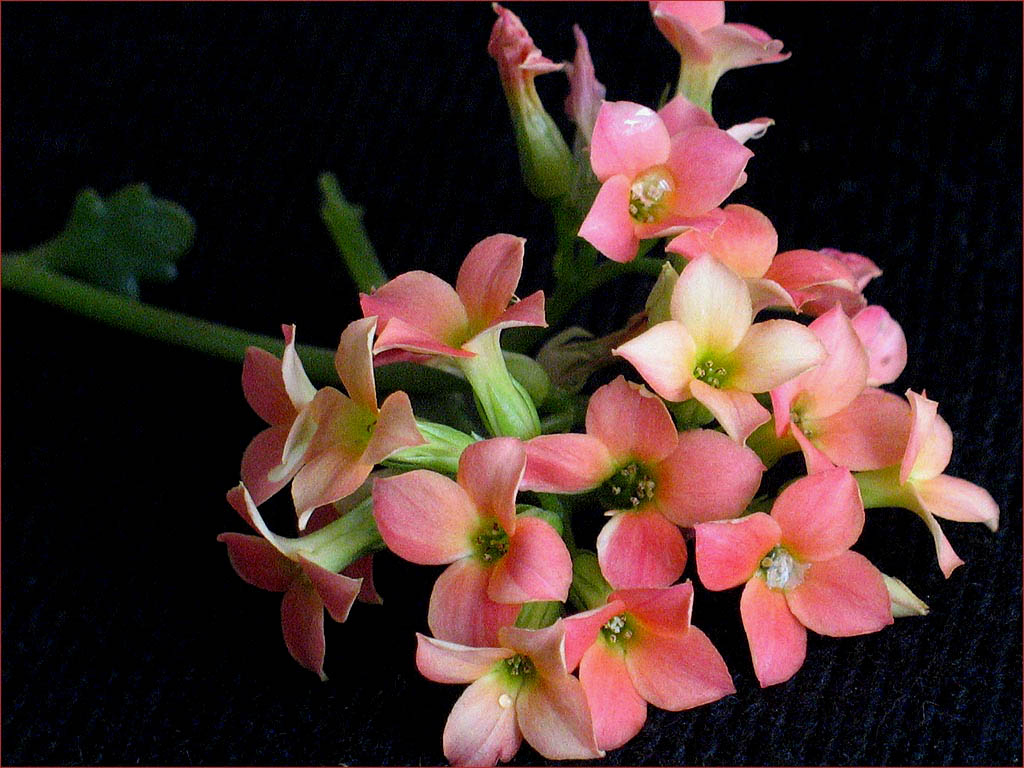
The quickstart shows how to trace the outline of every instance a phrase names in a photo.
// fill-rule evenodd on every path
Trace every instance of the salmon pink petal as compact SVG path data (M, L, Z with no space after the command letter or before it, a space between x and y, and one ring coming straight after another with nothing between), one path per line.
M679 254L689 261L710 253L712 239L711 234L697 229L690 229L673 238L665 247L666 252Z
M739 519L698 524L695 528L695 553L697 569L701 581L707 589L714 591L729 589L751 579L765 554L772 550L780 542L781 532L778 524L765 513L758 512Z
M778 235L770 220L762 212L745 205L734 204L724 207L725 221L715 232L711 241L711 255L726 265L736 274L744 278L759 278L763 276L771 264L778 247Z
M308 458L314 457L335 446L338 433L348 433L354 436L359 432L358 424L366 422L366 412L347 397L332 387L325 387L317 393L312 401L303 407L292 424L283 447L280 462L268 475L269 480L276 483L284 477L296 472ZM342 447L354 460L363 448L346 442Z
M833 301L821 308L822 312L831 309L837 299L842 301L844 310L852 316L861 308L851 311L849 296L863 302L856 278L852 271L842 263L824 252L805 249L797 249L777 254L764 276L780 284L791 294L798 306L813 301L821 302L825 297L831 297Z
M265 429L254 437L247 447L242 457L240 477L242 481L249 489L257 505L262 504L286 485L291 480L299 466L296 462L284 475L275 474L276 480L269 479L270 472L279 467L291 424L282 424Z
M614 617L625 610L625 604L618 600L613 600L602 606L570 616L562 620L565 631L565 655L567 671L572 672L579 665L584 654L594 643L601 627Z
M577 679L563 672L562 674L540 675L531 683L522 687L514 703L519 726L526 741L544 757L552 760L569 759L589 759L604 756L604 752L597 746L592 720L583 687Z
M306 463L292 481L292 498L298 518L299 529L303 530L314 510L318 507L341 499L357 490L367 478L373 468L372 464L354 460L340 450L331 450Z
M922 506L922 509L917 512L925 523L933 538L938 564L946 579L948 579L956 568L960 567L964 562L953 549L932 512Z
M538 291L522 299L513 303L489 326L490 330L524 326L547 327L547 323L545 315L545 300L543 291Z
M537 518L524 516L517 520L514 533L510 538L508 553L493 566L488 589L488 596L494 601L504 603L520 603L536 601L566 601L572 577L572 563L566 546L556 531L547 523Z
M730 23L707 30L705 37L706 43L714 48L715 66L722 71L762 64L784 61L790 57L790 53L781 53L783 45L782 41L772 39L766 32L750 25Z
M769 391L824 361L826 357L825 349L811 330L797 322L789 320L770 320L752 325L733 355L737 369L729 379L730 386L748 392L756 393Z
M914 480L913 489L921 505L931 513L943 518L960 522L982 522L993 531L998 530L999 510L994 498L983 488L964 480L946 475L940 475L926 480Z
M442 742L445 756L453 765L480 766L495 765L498 761L506 762L514 756L520 747L522 738L512 699L507 693L501 674L496 672L485 675L474 682L462 694L452 709L445 726Z
M660 634L676 634L684 632L690 627L693 601L693 586L690 580L686 582L663 588L645 588L618 590L609 595L609 602L620 601L624 604L626 610L649 631Z
M800 560L814 562L830 560L840 555L856 542L863 530L865 515L858 486L851 473L846 468L835 468L798 479L783 490L774 503L770 516L779 524L782 544Z
M830 248L824 248L821 252L842 264L850 271L854 278L858 290L863 290L870 280L881 275L882 271L872 260L862 255Z
M285 389L282 375L281 360L269 352L251 345L246 351L242 374L242 385L245 398L252 409L267 423L273 425L288 423L295 417L295 409Z
M613 749L623 745L641 731L646 720L647 704L636 691L628 672L623 654L611 650L604 642L596 642L591 645L583 657L580 667L580 679L592 715L596 740L599 747L605 750Z
M673 420L663 402L646 388L626 381L624 377L620 376L610 383L598 389L591 397L586 416L586 432L602 442L614 460L619 461L630 458L652 463L659 462L667 457L676 447L678 436Z
M624 358L631 363L652 389L667 400L680 401L688 398L695 360L696 348L690 334L682 323L672 320L657 324L613 350L613 354Z
M797 308L791 295L783 287L773 280L765 279L748 279L746 281L750 293L754 315L767 308L777 308L796 312Z
M283 384L296 412L302 408L312 400L317 391L308 378L296 351L295 332L297 327L282 325L282 330L285 340L285 347L283 352L281 368Z
M503 648L471 647L436 639L416 632L417 643L416 656L416 666L420 673L427 678L437 683L462 684L471 683L486 675L498 662L513 655L513 651Z
M773 119L765 117L755 118L747 122L734 125L727 129L726 132L739 143L744 144L748 141L762 138L775 123Z
M866 471L897 465L901 461L910 431L910 415L906 400L896 395L877 389L867 389L846 408L834 415L813 423L813 441L832 461L853 471Z
M374 317L367 317L352 322L343 330L334 359L335 368L349 396L353 401L369 411L377 412L377 400L373 367L372 347L378 319Z
M869 361L868 386L878 386L895 381L904 369L907 361L907 342L902 328L882 306L871 305L858 312L852 320L853 327L867 353Z
M525 444L527 459L525 474L520 485L520 489L552 493L578 493L598 487L615 470L608 450L602 442L592 435L576 434L551 434L533 438Z
M753 431L771 419L771 413L760 405L752 394L742 391L717 389L701 381L695 379L690 382L690 391L694 397L708 409L731 438L742 445Z
M661 2L651 2L651 10L656 26L686 61L702 64L710 64L715 50L703 40L703 30L724 23L724 2L700 2L696 0L665 0ZM718 7L721 8L721 20L717 20L719 16Z
M748 641L755 674L762 688L787 681L800 669L806 656L807 632L805 628L790 611L783 593L769 588L761 578L752 578L743 590L740 602L741 617Z
M687 129L674 135L666 164L675 179L676 187L672 202L672 211L682 215L695 216L716 207L739 186L744 169L753 153L724 131L714 127L699 126Z
M865 388L869 369L868 356L851 322L838 304L832 309L814 320L809 327L824 347L828 354L820 365L800 375L799 379L801 392L797 399L796 406L801 416L814 419L830 416L848 406Z
M328 612L333 620L340 623L346 621L350 611L361 589L361 580L352 578L327 570L300 556L299 560L302 570L309 579Z
M457 347L464 341L468 325L468 319L461 299L452 287L435 275L422 271L412 271L400 275L379 288L371 294L360 294L360 303L365 317L378 316L378 330L383 333L392 320L396 318L441 343Z
M405 447L426 444L417 426L410 401L406 392L397 391L388 396L381 406L372 434L360 460L372 466L379 463L396 451Z
M471 539L480 525L480 516L465 490L448 478L429 470L415 470L397 476L375 479L373 489L374 517L382 538L389 548L400 557L418 564L440 564L449 563L473 553Z
M799 446L804 458L807 474L811 475L834 469L837 465L809 439L802 430L795 427L791 430L791 434ZM814 424L809 422L806 426L810 429L814 429Z
M216 537L218 541L226 544L230 563L235 571L244 582L265 590L276 592L283 592L287 590L298 573L298 567L290 560L282 555L272 544L261 537L234 533L223 533Z
M522 443L514 437L500 437L474 443L464 450L459 461L457 480L475 506L479 517L496 519L510 536L516 528L515 509L516 494L526 466L526 452Z
M614 589L669 586L681 576L687 561L686 544L678 528L655 511L643 512L625 512L614 515L602 529L597 540L597 551L601 572Z
M737 517L751 501L759 486L765 468L757 455L752 450L714 430L694 429L680 433L676 450L655 469L656 497L660 511L672 522L683 527L691 527L698 523Z
M602 102L606 93L606 87L597 80L586 37L578 25L573 25L573 31L577 46L574 61L567 69L569 84L569 93L565 102L565 111L577 126L580 134L585 141L589 141Z
M908 478L912 476L916 479L927 479L941 474L948 464L952 453L952 434L948 425L937 413L938 403L908 389L906 395L911 405L912 426L906 449L901 463L900 478L901 484L906 483Z
M640 239L671 237L687 231L695 230L703 234L712 234L724 221L724 214L720 208L714 208L698 215L692 215L670 212L656 222L634 224L634 231Z
M452 563L438 578L432 591L428 608L428 625L432 634L440 639L472 646L497 646L499 628L514 624L520 609L520 605L497 603L488 598L487 591L491 570L472 557L467 557Z
M620 174L611 177L602 185L578 233L580 237L587 241L606 257L618 262L629 262L635 258L640 242L635 232L634 221L628 211L631 181L629 177Z
M306 668L314 672L323 680L327 679L323 671L323 665L325 650L323 604L309 579L302 578L294 581L283 597L281 608L282 629L286 646L293 658Z
M342 570L343 575L353 579L358 579L361 583L360 589L357 599L361 602L371 604L382 604L383 600L376 590L373 577L373 555L371 554L360 558ZM306 528L312 528L311 524Z
M702 256L692 261L684 268L677 281L671 299L671 317L685 326L699 353L713 353L727 355L738 346L751 327L752 311L749 292L744 281L723 264L710 256Z
M711 115L704 109L692 103L684 95L679 94L664 105L658 112L670 136L692 127L705 127L718 128L717 124Z
M669 133L661 119L655 112L644 106L627 101L611 102L605 101L600 107L591 140L590 156L592 168L599 181L604 182L616 175L623 175L632 178L645 169L665 163L669 155L670 145Z
M853 636L878 631L893 622L890 599L881 573L863 555L847 550L836 558L812 563L798 586L784 593L788 605L793 614L804 626L819 634L837 637Z
M511 301L520 278L523 264L525 239L506 234L497 234L486 238L475 245L466 257L460 268L456 282L456 291L463 304L471 326L478 330L488 327L505 311Z
M548 676L558 676L567 674L565 659L564 647L565 639L565 628L563 620L557 620L553 625L540 629L527 629L511 625L499 628L498 633L499 645L530 657L540 674Z
M698 33L725 23L725 11L724 2L717 2L706 0L663 0L659 2L651 2L651 10L660 12L673 18L678 22L687 24Z
M380 333L374 348L374 354L398 349L425 355L440 355L456 357L473 357L474 353L453 346L440 340L436 337L398 317L393 317Z
M626 665L638 693L651 704L669 711L689 709L716 701L736 691L726 665L720 654L703 632L694 626L685 631L671 634L644 633L631 643L625 655Z

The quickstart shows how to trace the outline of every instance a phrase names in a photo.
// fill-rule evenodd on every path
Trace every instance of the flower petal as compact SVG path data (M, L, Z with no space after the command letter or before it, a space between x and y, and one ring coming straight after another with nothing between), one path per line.
M796 441L804 457L807 474L811 475L830 470L836 467L835 463L808 438L805 432L799 428L793 427L790 434ZM804 425L811 431L815 427L811 421Z
M602 626L618 614L624 611L625 605L622 601L614 600L588 611L577 613L562 620L565 631L565 655L567 671L572 672L579 665L584 654L596 642L598 633Z
M545 299L543 291L537 291L521 300L515 301L487 328L491 330L525 326L547 327L545 312Z
M613 350L613 354L627 359L656 393L671 401L681 401L688 397L688 385L691 381L695 358L695 348L693 340L682 323L673 320L657 324Z
M642 588L617 590L609 595L609 602L620 601L624 604L625 610L647 629L658 634L676 634L683 633L689 628L693 602L693 585L689 580L683 583L661 588Z
M762 688L788 681L802 665L806 656L807 631L791 612L782 592L769 589L761 578L752 578L743 590L740 602L741 617L748 641L755 674Z
M628 211L631 181L629 177L620 174L611 177L602 185L589 211L580 228L578 235L592 245L605 256L617 262L629 262L635 258L639 244L639 239L635 233L634 222Z
M781 52L783 45L782 40L774 40L766 32L750 25L732 23L720 25L705 32L705 42L714 48L714 66L721 72L760 64L781 62L789 58L791 54Z
M790 294L783 287L773 280L762 278L758 279L746 279L747 285L750 292L753 310L755 317L762 309L773 308L783 309L795 312L797 308Z
M749 292L744 281L723 264L710 256L702 256L690 262L681 273L672 294L671 303L671 318L683 323L692 338L698 354L710 353L725 356L734 350L751 328L752 312Z
M762 138L775 123L773 119L765 117L751 119L747 122L734 125L727 129L726 132L739 143L744 144L748 141Z
M391 394L384 400L371 436L361 457L360 461L372 466L379 463L396 451L408 446L423 445L426 441L418 429L409 398L405 392L399 391Z
M345 621L361 589L361 580L350 578L341 574L335 573L321 567L310 561L300 557L299 562L303 571L313 585L321 601L333 620L340 623Z
M527 742L544 757L552 760L565 759L587 759L605 756L603 751L597 745L590 713L582 686L577 678L564 674L541 675L521 688L515 703L518 723Z
M744 169L753 153L725 131L714 127L691 127L672 136L670 152L666 163L676 183L675 191L672 200L672 211L678 215L695 216L717 207L737 188L742 185Z
M701 581L708 590L717 591L728 589L739 585L751 578L759 566L761 559L779 543L782 533L775 520L765 513L758 512L739 519L698 524L695 528L695 553L697 569Z
M658 112L670 136L674 135L686 129L694 127L706 127L717 128L718 126L713 117L704 109L692 103L682 94L678 94L663 106Z
M435 275L422 271L412 271L400 275L379 288L371 294L360 294L360 303L365 317L377 316L379 330L382 337L393 319L399 319L412 328L442 344L457 347L465 340L468 324L466 311L458 294L450 285ZM378 340L378 349L382 346Z
M789 320L769 320L752 325L732 355L737 369L729 378L729 386L751 393L766 392L779 386L825 360L827 352L811 330L797 322Z
M281 360L269 352L251 345L246 351L242 374L242 385L245 398L252 409L266 422L272 425L289 423L295 418L295 409L285 389L282 375Z
M724 2L700 2L693 0L663 0L650 3L653 18L658 28L688 64L708 65L712 60L714 51L712 47L704 41L703 30L724 23Z
M744 278L761 278L770 266L778 247L778 235L770 220L763 213L747 205L733 204L724 207L725 221L714 233L711 239L711 255L726 265L736 274Z
M243 455L240 473L241 480L248 487L256 505L263 503L286 485L298 470L299 464L295 463L287 473L275 474L276 480L271 480L268 474L279 467L291 425L287 423L270 427L257 434L248 445Z
M654 464L664 459L677 447L678 435L673 420L663 402L645 387L627 382L622 375L599 389L591 396L586 415L586 431L605 445L614 461L634 459Z
M651 704L669 711L689 709L716 701L736 691L726 665L719 652L701 630L692 626L680 633L666 634L644 631L631 642L625 654L626 665L638 693Z
M690 383L690 390L693 396L709 410L729 436L742 445L753 431L771 419L771 413L759 404L751 393L729 389L719 389L710 386L702 381L694 379Z
M515 510L516 494L526 466L526 452L522 443L514 437L500 437L473 443L464 450L459 461L457 480L475 507L480 518L495 519L510 536L516 527Z
M497 646L499 628L512 625L515 621L520 609L520 605L496 603L487 597L487 588L491 571L473 558L467 557L454 562L438 577L431 594L428 610L428 625L433 635L439 639L471 646Z
M783 490L774 503L770 516L779 524L782 544L800 560L814 562L830 560L840 555L856 542L862 532L865 521L865 514L858 486L851 473L846 468L836 468L798 479Z
M872 260L862 255L850 252L844 252L831 248L823 248L821 253L837 261L847 268L853 276L858 290L863 290L870 280L881 275L882 271Z
M572 65L567 70L569 81L569 92L565 102L565 111L576 125L581 136L589 143L600 107L606 93L606 87L597 80L586 37L578 25L573 25L573 31L576 42L576 54Z
M759 486L765 468L755 452L719 432L711 430L695 429L680 433L676 450L655 469L656 497L659 509L671 522L683 527L691 527L698 523L737 517L751 501Z
M659 2L651 2L651 10L670 16L679 22L687 24L696 32L701 32L724 23L725 17L725 3L706 0L663 0Z
M858 312L852 320L853 328L860 339L867 353L869 361L868 386L878 386L895 381L905 368L908 354L906 337L901 327L882 306L871 305Z
M613 651L603 642L594 642L583 657L580 667L580 679L592 715L595 735L598 746L606 751L623 745L637 734L642 728L647 718L647 704L636 691L627 669L623 654Z
M601 104L591 139L590 159L593 170L598 179L603 182L616 175L624 175L631 178L647 168L664 163L669 156L670 144L669 133L658 114L644 106L627 101L607 102Z
M282 324L282 330L285 340L285 347L283 352L281 368L283 384L295 410L299 410L313 399L316 391L305 372L296 350L295 333L296 325L287 326Z
M417 632L416 666L420 673L429 680L440 683L470 683L486 675L497 662L514 655L513 651L503 648L476 647L466 646L426 636Z
M478 332L489 326L506 310L519 282L523 266L525 239L507 234L496 234L482 240L472 248L460 267L455 288L468 316L471 328Z
M812 432L814 444L832 461L853 471L862 471L878 469L899 464L903 455L910 430L910 415L906 400L896 395L877 389L867 389L846 408L834 415L805 425Z
M851 322L840 306L836 306L813 321L809 327L823 346L827 354L821 364L801 374L798 379L800 392L794 403L794 407L801 416L813 419L823 418L835 414L850 404L865 389L869 368L868 356Z
M686 544L678 528L655 511L642 512L625 512L616 514L603 527L597 539L597 553L602 574L614 589L669 586L681 576L687 561Z
M389 548L400 557L418 564L440 564L449 563L472 553L471 538L481 523L476 509L465 490L448 478L429 470L415 470L397 476L375 479L373 489L374 517L382 538Z
M520 489L552 493L578 493L598 487L612 473L614 466L607 448L599 439L590 435L578 434L553 434L539 436L525 443L527 462Z
M381 331L374 347L374 355L396 350L402 350L413 353L427 355L439 355L455 357L473 357L473 353L447 343L398 317L393 317ZM401 359L390 359L389 362L397 362ZM451 334L457 339L462 337Z
M356 460L339 448L322 454L302 467L292 480L292 495L300 530L304 529L311 515L316 508L343 498L354 492L367 479L374 465Z
M801 585L784 593L788 605L793 614L804 626L820 634L836 637L844 637L875 632L893 623L890 599L881 572L859 553L847 551L832 559L812 563L805 573Z
M377 412L377 400L373 367L372 347L377 324L377 317L366 317L350 323L342 333L334 359L335 368L349 396L355 403L372 412Z
M281 554L272 544L261 537L228 532L218 535L217 541L226 544L230 563L240 578L247 583L262 589L275 592L283 592L287 590L298 573L298 567L290 560Z
M943 518L960 522L982 522L992 531L997 531L999 520L999 508L992 496L983 488L962 479L942 474L929 479L913 481L913 489L921 505L931 513Z
M323 680L327 679L323 671L323 664L325 652L324 619L324 606L309 579L301 578L295 580L284 596L281 607L282 629L286 646L293 658L306 668L314 672Z
M953 549L932 512L923 507L917 513L925 523L933 538L938 564L946 579L948 579L956 568L960 567L964 562Z
M483 766L495 765L498 761L507 762L515 755L521 744L522 736L517 722L516 711L500 673L496 672L480 678L467 688L456 702L446 722L442 740L445 757L454 765Z
M566 601L572 577L572 564L567 548L558 533L546 522L538 518L523 516L516 521L515 532L510 538L508 553L492 568L487 597L497 602L506 603L521 603L537 601Z
M342 574L353 579L358 579L361 583L357 600L364 603L379 605L383 603L383 599L376 590L373 575L373 554L363 556L342 570Z
M911 477L917 480L937 477L948 465L952 452L952 433L947 423L937 413L938 403L908 389L906 395L910 403L912 416L912 426L905 453L901 464L900 479L901 484Z

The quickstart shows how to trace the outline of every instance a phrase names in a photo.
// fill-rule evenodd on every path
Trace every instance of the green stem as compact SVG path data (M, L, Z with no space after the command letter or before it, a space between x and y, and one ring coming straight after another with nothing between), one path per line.
M342 517L314 533L292 540L294 549L297 553L304 554L308 553L309 558L322 567L335 572L339 572L366 554L384 549L385 545L379 533L373 514L373 502L371 497L362 502Z
M351 277L359 291L367 293L387 282L387 276L378 260L373 246L362 224L362 209L348 202L342 194L336 177L330 173L322 173L318 180L322 195L320 214L336 245Z
M594 272L588 284L585 289L586 293L592 292L614 279L625 274L638 274L656 277L660 274L663 263L662 259L643 257L639 257L630 262L622 263L608 261L600 265Z

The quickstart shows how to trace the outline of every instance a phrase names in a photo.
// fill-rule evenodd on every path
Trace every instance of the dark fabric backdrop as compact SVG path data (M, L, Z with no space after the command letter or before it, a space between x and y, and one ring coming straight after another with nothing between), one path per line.
M944 581L923 524L909 512L872 511L858 549L911 586L933 609L872 636L841 640L811 636L806 665L789 683L762 691L755 682L738 616L738 593L698 593L694 621L714 639L734 674L738 694L691 712L652 711L641 735L605 760L612 764L1021 764L1021 6L1017 4L764 4L730 6L728 18L761 26L788 43L790 62L728 74L715 94L721 123L767 114L778 123L754 148L749 183L732 198L764 209L779 229L782 248L834 246L870 255L886 272L867 291L904 325L911 361L893 391L928 388L957 440L950 472L988 487L1003 511L1000 531L946 522L947 535L968 564ZM3 291L2 761L6 764L443 764L440 732L461 687L428 683L415 671L413 631L425 629L425 605L436 572L381 555L377 570L384 607L356 606L346 626L329 623L325 685L289 659L279 633L279 596L249 588L233 575L216 534L244 528L222 496L237 480L239 456L260 424L241 398L239 367L126 334ZM136 180L189 208L198 222L198 239L173 286L144 289L144 300L265 333L297 322L301 341L330 346L357 312L356 299L318 217L317 173L333 169L347 194L367 209L366 224L390 273L425 267L449 279L472 244L499 230L528 237L524 292L544 286L552 241L547 212L523 190L500 83L484 50L494 15L487 5L3 5L3 247L23 250L61 229L75 191L90 184L105 194ZM677 56L654 28L645 5L512 5L552 59L572 57L571 23L582 24L609 97L653 103L676 72ZM575 319L607 331L637 308L650 284L635 279L594 299ZM538 82L550 109L563 122L564 77L549 74ZM524 744L517 765L543 760Z

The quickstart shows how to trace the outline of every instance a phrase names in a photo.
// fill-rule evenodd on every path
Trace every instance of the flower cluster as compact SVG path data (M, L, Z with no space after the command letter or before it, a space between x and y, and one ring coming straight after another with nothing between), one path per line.
M725 70L786 59L781 42L750 26L724 23L723 3L653 2L652 18L682 57L677 94L658 110L627 101L605 101L582 30L574 63L557 64L543 57L516 16L500 6L489 45L509 103L527 185L573 223L579 238L555 259L556 276L591 259L590 271L644 259L660 271L644 310L611 343L588 348L623 370L587 396L576 394L596 365L572 387L559 386L559 358L572 347L547 346L537 360L501 348L503 329L547 326L544 292L517 299L526 243L514 235L494 234L471 248L453 286L427 272L408 272L360 296L363 316L342 332L334 362L345 391L312 385L296 352L294 327L285 326L283 357L252 348L242 370L243 393L268 427L251 440L228 500L258 535L222 534L231 563L245 582L284 594L281 620L287 649L300 664L324 676L324 610L341 623L357 598L375 602L368 555L385 547L410 563L447 566L434 583L414 659L421 674L436 682L467 685L443 728L443 752L455 764L487 765L511 759L524 739L547 759L592 759L631 740L645 724L648 704L674 712L712 703L736 690L724 658L691 618L694 600L742 586L737 605L760 686L781 684L799 671L807 651L807 631L841 638L880 631L898 617L928 610L907 587L854 550L866 523L865 508L902 507L920 515L934 538L939 566L947 578L961 564L935 518L998 526L998 509L986 490L943 473L952 455L952 432L924 392L887 393L906 365L907 344L901 327L883 307L868 305L862 290L881 271L866 257L833 249L778 251L779 237L766 215L747 205L723 203L747 179L748 140L763 135L772 120L761 117L723 131L710 114L710 93ZM379 403L373 367L397 361L439 369L472 395L477 426L467 432L416 417L411 396L395 390ZM571 152L536 95L534 77L561 70L570 78L567 110L578 130ZM290 483L299 537L279 537L267 527L259 508ZM802 471L785 478L767 472L787 453L803 455ZM592 542L581 539L585 520L607 518ZM692 542L698 585L684 578ZM664 239L664 260L646 255Z

